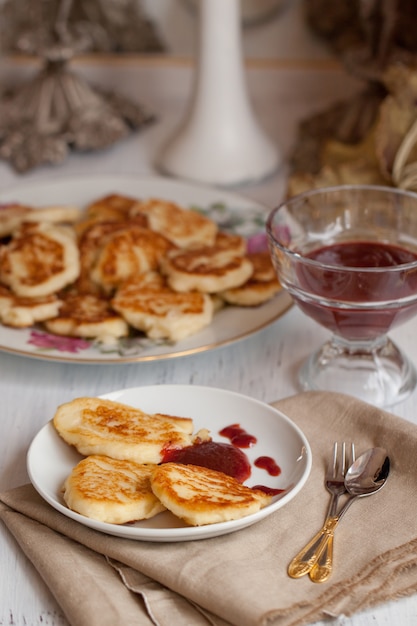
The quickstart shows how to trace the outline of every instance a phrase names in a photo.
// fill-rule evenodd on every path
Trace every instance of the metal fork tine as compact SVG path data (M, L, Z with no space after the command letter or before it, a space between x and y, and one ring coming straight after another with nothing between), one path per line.
M332 470L332 474L334 478L336 477L337 473L337 454L338 444L339 443L335 442L333 448L333 456L331 464ZM330 474L330 470L329 468L329 472Z
M347 464L348 462L346 458L346 443L342 442L340 445L340 453L339 450L339 444L335 441L333 448L332 469L329 468L327 479L327 488L332 493L327 512L327 517L335 515L339 496L343 491L343 482ZM330 475L333 480L329 481ZM338 488L336 485L338 483Z
M345 475L346 471L347 462L346 455L346 444L344 441L342 444L342 449L341 456L342 462L340 470L340 474L343 476Z
M350 456L348 451L346 451L345 460L345 464L343 468L343 476L345 476L347 471L352 463L355 461L355 444L352 442L350 446Z

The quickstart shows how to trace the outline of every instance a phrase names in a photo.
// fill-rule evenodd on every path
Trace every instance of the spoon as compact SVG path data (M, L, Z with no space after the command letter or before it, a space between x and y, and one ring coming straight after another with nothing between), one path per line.
M385 448L372 448L361 455L349 468L345 477L345 486L349 495L347 500L338 514L328 519L325 525L325 531L317 547L314 564L309 573L310 579L314 582L324 582L330 577L333 566L332 551L333 537L336 527L348 509L354 501L362 497L371 495L377 492L385 485L390 469L390 461Z
M323 527L313 538L294 558L289 565L288 572L291 577L298 578L308 573L313 582L325 582L331 574L333 558L333 537L336 526L354 500L360 497L373 494L385 484L389 471L389 459L385 450L381 448L372 448L367 451L357 458L347 471L345 477L345 485L348 495L346 503L338 514L327 518Z

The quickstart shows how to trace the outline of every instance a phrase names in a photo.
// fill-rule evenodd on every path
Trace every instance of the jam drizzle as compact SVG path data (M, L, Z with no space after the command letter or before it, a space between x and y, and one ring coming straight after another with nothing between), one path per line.
M249 448L253 445L257 443L256 437L252 435L242 428L241 428L240 424L233 424L226 427L219 431L220 435L229 439L231 444L239 448Z
M260 456L254 461L254 465L259 468L267 471L269 475L274 476L279 476L281 473L281 469L274 459L268 456Z
M264 492L265 494L273 496L278 495L286 491L283 489L269 487L262 485L256 485L252 487L252 489Z
M249 433L238 424L237 423L227 426L218 432L220 435L229 439L232 445L241 448L248 448L257 443L257 438L253 435ZM270 476L279 476L281 473L281 469L274 459L268 456L260 456L254 461L254 465L259 468L267 471ZM279 495L285 491L285 489L274 488L263 485L257 485L252 488L263 492L272 496Z

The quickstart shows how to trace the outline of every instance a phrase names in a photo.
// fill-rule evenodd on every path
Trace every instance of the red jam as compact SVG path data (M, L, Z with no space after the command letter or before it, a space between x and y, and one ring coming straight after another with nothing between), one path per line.
M232 424L219 431L220 435L229 439L231 444L212 441L201 441L182 449L169 449L164 452L162 463L173 462L200 466L219 471L231 476L243 484L251 475L251 465L247 456L240 448L248 448L257 443L256 437L245 430L238 424ZM255 466L268 472L272 476L277 476L281 474L281 469L274 459L268 456L260 456L254 462ZM268 495L274 496L282 494L286 490L261 485L257 485L251 488L262 491Z
M219 431L219 434L229 439L232 445L241 448L248 448L257 443L256 437L250 434L242 428L241 429L240 424L233 424L226 427Z
M285 489L281 489L268 487L263 485L256 485L251 488L253 489L261 491L268 495L275 496L275 495L279 495L285 491Z
M274 476L279 476L281 473L281 468L277 464L274 459L268 456L260 456L254 461L254 465L259 468L267 471L269 475Z
M184 464L191 464L204 467L222 472L234 478L242 483L251 475L251 468L249 460L243 452L233 445L211 441L204 441L185 448L166 450L163 456L163 462L174 462Z
M354 241L334 244L312 251L307 257L322 264L318 266L300 266L297 270L301 287L307 292L323 297L319 299L303 298L297 302L304 312L331 331L352 340L370 340L387 332L393 327L415 315L417 307L414 296L417 289L417 269L413 267L406 267L401 271L401 265L417 261L417 254L393 244L369 241ZM370 268L391 268L400 266L397 272L369 271ZM357 268L347 273L345 268ZM382 305L385 300L391 303L387 306ZM337 306L337 302L344 302L344 306Z

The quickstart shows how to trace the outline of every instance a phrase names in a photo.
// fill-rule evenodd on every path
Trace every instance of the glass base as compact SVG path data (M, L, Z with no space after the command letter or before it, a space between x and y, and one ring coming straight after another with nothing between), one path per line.
M354 343L345 341L337 337L333 337L331 341L327 342L306 361L299 372L299 379L303 390L321 390L345 393L356 397L371 404L382 407L389 407L403 401L415 388L417 384L417 376L415 368L409 360L390 339L386 337L380 338L371 344L362 342Z

